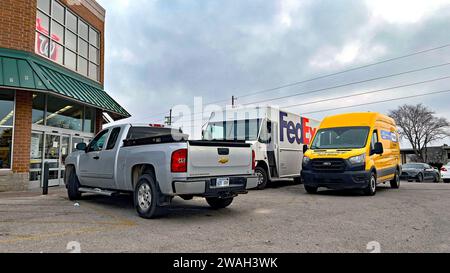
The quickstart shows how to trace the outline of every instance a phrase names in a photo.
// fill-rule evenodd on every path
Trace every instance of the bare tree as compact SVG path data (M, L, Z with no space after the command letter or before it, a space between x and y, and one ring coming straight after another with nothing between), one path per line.
M450 125L449 121L444 118L439 118L434 116L435 113L422 104L415 105L404 105L395 110L391 110L388 115L392 117L396 122L400 132L401 137L406 138L410 143L416 156L424 162L427 162L427 148L432 142L443 139L448 136L450 136L450 134L447 130Z

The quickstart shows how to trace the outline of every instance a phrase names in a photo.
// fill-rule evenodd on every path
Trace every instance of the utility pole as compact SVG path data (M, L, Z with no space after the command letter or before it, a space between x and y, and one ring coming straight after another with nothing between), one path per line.
M232 99L232 108L236 107L235 106L235 102L237 99L233 94Z
M165 123L169 126L173 125L172 124L172 109L170 109L169 114L169 116L166 116L165 119Z

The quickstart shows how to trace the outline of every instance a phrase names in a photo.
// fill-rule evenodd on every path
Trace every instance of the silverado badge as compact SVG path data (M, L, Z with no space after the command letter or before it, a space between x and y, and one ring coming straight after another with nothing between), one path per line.
M220 157L218 161L220 164L225 164L229 162L229 158L225 157Z

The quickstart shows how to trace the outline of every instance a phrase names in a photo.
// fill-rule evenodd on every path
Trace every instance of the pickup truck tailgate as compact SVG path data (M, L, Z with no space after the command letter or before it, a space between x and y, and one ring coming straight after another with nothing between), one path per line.
M188 141L188 176L194 177L205 176L222 176L245 175L252 175L252 150L250 144L243 143L207 141Z

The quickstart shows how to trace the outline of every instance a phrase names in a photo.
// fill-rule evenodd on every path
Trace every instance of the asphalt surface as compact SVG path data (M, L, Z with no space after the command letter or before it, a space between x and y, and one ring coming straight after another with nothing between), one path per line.
M375 197L360 196L358 192L323 191L316 195L306 194L302 185L293 185L289 182L279 182L264 191L251 191L246 195L238 196L229 208L219 211L211 210L203 199L187 201L175 198L168 215L160 219L148 220L139 218L133 209L131 197L126 195L111 198L91 195L85 197L76 205L67 199L64 189L52 188L49 195L43 196L33 192L0 194L0 252L67 252L74 249L83 252L369 252L373 245L382 252L450 252L450 184L416 183L402 182L401 188L397 191L381 184Z

